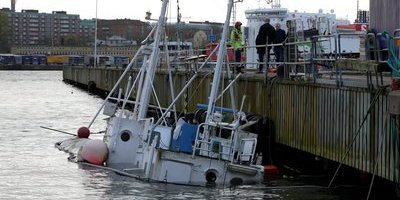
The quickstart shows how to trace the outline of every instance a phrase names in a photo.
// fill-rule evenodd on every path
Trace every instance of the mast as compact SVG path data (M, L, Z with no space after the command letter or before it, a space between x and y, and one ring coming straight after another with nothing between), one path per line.
M96 10L95 18L96 16L95 21L95 34L94 49L94 56L93 60L94 68L98 67L97 66L97 35L98 21L97 16L98 18L97 14L98 8L98 0L96 0L96 6L95 10ZM90 64L90 61L89 62Z
M159 19L157 25L157 27L154 38L155 38L154 44L151 56L150 57L148 66L146 68L144 85L143 86L142 94L140 98L139 105L139 112L137 118L138 119L142 119L146 117L151 91L152 93L151 87L153 83L154 78L157 64L159 60L159 56L160 50L159 48L162 32L164 28L166 19L166 12L169 0L163 0L162 8L161 11Z
M223 30L222 37L219 44L218 55L218 59L215 68L209 99L206 119L205 121L206 123L211 121L213 112L214 110L214 106L218 93L219 86L221 77L223 61L224 60L224 56L226 52L226 42L229 30L229 26L230 20L233 4L233 0L228 0L228 3L226 16L226 20L224 24Z

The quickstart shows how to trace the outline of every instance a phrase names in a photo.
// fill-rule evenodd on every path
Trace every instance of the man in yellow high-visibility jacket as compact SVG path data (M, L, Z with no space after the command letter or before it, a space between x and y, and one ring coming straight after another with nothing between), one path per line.
M243 50L243 35L241 29L242 22L238 21L235 24L235 26L231 33L230 38L230 43L234 50L235 59L236 65L237 63L236 71L241 72L242 72L242 67L240 67L241 57L241 53Z

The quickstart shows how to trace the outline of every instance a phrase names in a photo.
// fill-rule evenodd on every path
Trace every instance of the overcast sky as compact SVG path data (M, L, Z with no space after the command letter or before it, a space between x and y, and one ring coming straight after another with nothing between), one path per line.
M151 11L154 19L160 14L161 0L98 0L98 18L105 19L125 19L123 18L144 20L146 11ZM51 11L66 11L70 14L79 14L81 19L88 19L95 18L96 14L96 0L17 0L16 7L16 11L20 12L23 9L36 9L40 12L51 13ZM331 8L335 11L337 18L347 18L353 22L356 17L357 0L281 0L281 5L290 11L309 12L317 12L322 8L324 13L330 12ZM224 22L227 0L179 0L181 14L183 21L201 21ZM270 7L265 0L244 0L243 3L237 3L237 19L245 22L244 10L251 9L263 7ZM170 0L169 18L176 22L177 0ZM360 9L369 10L369 0L359 0L360 4ZM11 0L0 0L0 8L7 7L11 7Z

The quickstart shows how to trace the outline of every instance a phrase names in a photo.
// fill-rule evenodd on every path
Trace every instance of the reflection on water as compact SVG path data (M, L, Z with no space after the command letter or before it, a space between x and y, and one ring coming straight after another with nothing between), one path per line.
M62 72L47 71L0 71L0 122L0 143L0 199L341 199L345 198L354 199L365 197L365 188L361 188L364 195L358 196L352 195L353 187L344 192L334 193L323 187L305 187L301 180L295 182L282 179L264 185L242 186L232 190L228 188L222 189L174 185L159 183L149 183L118 175L113 172L95 168L83 166L66 161L68 156L54 147L54 143L71 137L67 135L39 128L44 126L68 132L75 133L78 128L89 123L102 102L100 98L62 82ZM102 131L105 126L103 116L93 124L92 132Z
M115 197L131 199L133 197L140 199L235 199L233 198L242 199L253 199L278 198L280 195L268 194L263 191L263 185L253 186L243 186L232 190L228 188L220 189L202 187L192 186L186 186L161 183L149 183L145 181L138 181L132 178L121 176L112 172L104 171L104 170L86 166L80 166L80 168L85 170L85 172L89 174L87 181L82 184L86 187L97 191L102 197L107 198L111 196Z

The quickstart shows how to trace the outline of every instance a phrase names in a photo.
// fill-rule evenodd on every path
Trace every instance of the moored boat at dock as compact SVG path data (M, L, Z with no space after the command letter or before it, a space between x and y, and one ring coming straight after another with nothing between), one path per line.
M237 109L233 97L230 109L215 106L227 90L233 93L234 80L225 88L221 89L220 79L224 72L231 76L229 70L223 71L223 60L227 48L216 48L214 52L218 50L218 60L213 66L213 77L206 109L202 112L203 120L196 118L194 113L179 117L174 108L177 101L182 95L184 90L194 81L195 73L176 97L171 89L171 103L167 108L155 107L162 115L156 118L148 117L150 99L154 90L153 82L157 66L160 59L160 45L163 38L168 0L163 0L161 12L153 37L155 41L150 45L144 43L112 89L94 118L88 127L90 127L101 111L107 116L107 127L103 140L108 150L108 157L104 162L104 166L140 179L178 184L206 186L211 185L220 187L247 184L262 183L264 176L264 167L256 164L255 150L257 145L257 135L247 131L246 127L251 126L254 122L247 120L245 114ZM225 47L229 30L229 23L234 0L228 0L226 19L219 47ZM77 160L96 164L85 158L97 153L86 146L87 142L80 147L77 153ZM130 68L138 57L143 57L142 65L134 80L126 77ZM71 145L71 139L56 144L60 149L69 152L68 148L72 146L76 153L76 145ZM116 98L112 96L115 91L123 87L121 83L125 79L126 81L125 93L120 89ZM134 101L128 99L132 94L137 94ZM81 155L85 148L89 150L85 152L85 156ZM210 59L212 53L202 66ZM157 99L157 94L152 97Z

